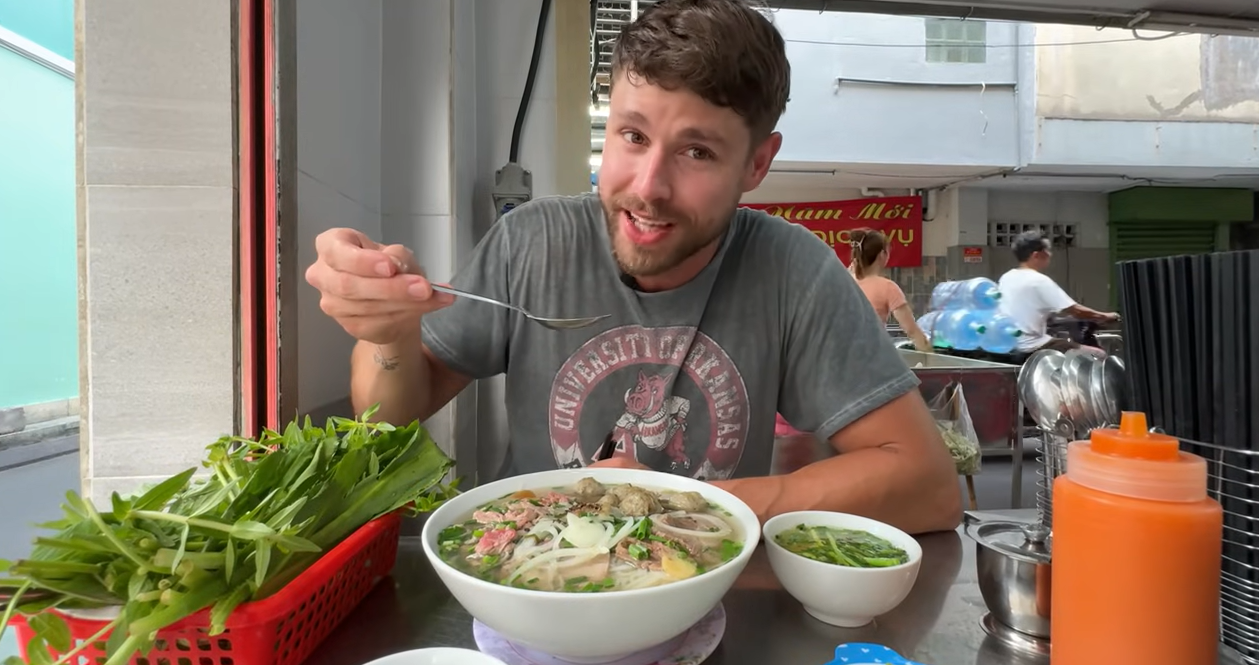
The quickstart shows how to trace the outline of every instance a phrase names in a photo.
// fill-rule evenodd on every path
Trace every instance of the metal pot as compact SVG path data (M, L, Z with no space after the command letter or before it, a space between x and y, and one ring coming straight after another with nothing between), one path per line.
M1047 641L1050 635L1051 585L1051 542L1049 529L1040 524L998 521L968 522L965 531L976 543L978 581L982 597L993 618L1005 626L1024 635Z

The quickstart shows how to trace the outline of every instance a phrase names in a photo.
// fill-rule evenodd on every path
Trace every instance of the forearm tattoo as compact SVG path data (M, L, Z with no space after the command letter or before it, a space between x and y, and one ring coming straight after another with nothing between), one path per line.
M382 367L383 370L390 371L397 369L400 364L400 360L398 356L386 356L385 351L383 347L377 346L374 357L375 362Z

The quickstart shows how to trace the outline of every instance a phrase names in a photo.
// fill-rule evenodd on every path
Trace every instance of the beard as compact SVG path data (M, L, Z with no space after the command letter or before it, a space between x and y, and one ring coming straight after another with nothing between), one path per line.
M696 218L664 205L651 206L632 194L623 194L603 202L606 224L613 257L624 274L633 277L652 277L668 272L719 239L729 227L737 206L737 202L713 217ZM670 224L669 237L660 243L647 247L634 244L625 234L622 226L626 212L636 216Z

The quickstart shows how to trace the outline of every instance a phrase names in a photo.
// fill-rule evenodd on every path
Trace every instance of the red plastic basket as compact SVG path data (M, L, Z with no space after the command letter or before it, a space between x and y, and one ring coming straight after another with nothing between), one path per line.
M240 605L227 620L225 633L209 636L208 608L160 631L150 653L131 657L130 665L299 665L347 617L381 579L391 572L396 559L401 522L400 513L391 513L362 526L271 597ZM64 616L77 646L100 631L108 622ZM103 640L81 650L69 665L102 665L106 662ZM25 645L34 633L20 616L14 618L14 627L24 659Z

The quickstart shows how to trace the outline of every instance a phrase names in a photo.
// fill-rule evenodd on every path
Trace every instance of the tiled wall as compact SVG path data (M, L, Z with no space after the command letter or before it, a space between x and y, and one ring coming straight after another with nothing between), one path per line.
M904 292L915 316L920 316L926 311L932 290L939 282L948 280L948 262L946 257L938 257L928 256L923 258L923 263L922 267L906 268L895 268L888 270L887 277L897 283Z

